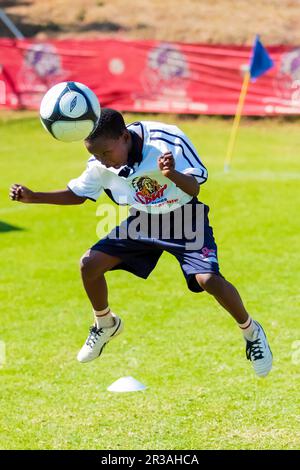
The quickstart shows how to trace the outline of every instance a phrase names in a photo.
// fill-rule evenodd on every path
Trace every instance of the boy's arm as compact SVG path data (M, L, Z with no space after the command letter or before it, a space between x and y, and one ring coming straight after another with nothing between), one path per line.
M82 204L87 198L78 196L69 189L59 191L49 192L35 192L31 190L25 186L18 184L13 184L10 189L9 195L11 200L13 200L25 203L41 203L48 204L67 205L71 205Z
M199 193L200 189L200 185L194 176L185 174L175 170L175 161L173 156L171 152L167 152L159 157L158 164L159 168L164 176L168 178L175 183L177 187L178 187L183 191L188 194L196 197Z

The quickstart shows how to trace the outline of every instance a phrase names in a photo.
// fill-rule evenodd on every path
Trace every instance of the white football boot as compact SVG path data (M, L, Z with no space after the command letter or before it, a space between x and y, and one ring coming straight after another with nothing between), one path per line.
M90 328L90 332L85 343L79 352L77 356L78 361L82 363L88 362L93 360L100 356L106 344L112 339L119 335L123 330L124 326L122 320L118 316L114 315L115 324L111 327L105 328L97 328L97 326L93 326Z
M251 341L245 338L246 344L246 356L248 360L250 360L255 371L258 376L263 377L267 376L271 369L272 365L273 356L264 331L261 325L256 321L253 322L257 325L257 329L254 333Z

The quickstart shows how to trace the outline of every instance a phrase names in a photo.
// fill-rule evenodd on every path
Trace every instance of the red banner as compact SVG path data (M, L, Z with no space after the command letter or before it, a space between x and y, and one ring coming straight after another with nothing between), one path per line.
M251 47L223 46L109 39L89 40L49 40L43 42L24 40L0 39L0 107L15 108L38 109L43 94L54 84L63 81L79 81L90 87L97 95L102 105L125 111L231 115L235 114L244 71L248 68ZM276 66L255 82L250 83L244 109L245 115L267 115L300 114L300 48L271 46L267 48Z

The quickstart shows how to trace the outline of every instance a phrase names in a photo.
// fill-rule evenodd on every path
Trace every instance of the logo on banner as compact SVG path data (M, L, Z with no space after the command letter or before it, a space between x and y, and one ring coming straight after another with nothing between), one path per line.
M65 76L65 72L62 67L61 58L54 45L47 43L41 43L37 44L29 44L28 49L24 51L23 63L19 73L18 81L22 84L22 90L30 93L30 103L39 106L41 95L38 93L44 93L50 87L56 83L63 80Z
M184 78L188 76L188 67L187 62L184 55L177 46L166 43L160 45L149 52L148 57L148 67L152 70L159 76L161 80L170 81L175 81L173 80Z
M300 48L298 48L293 50L286 53L282 54L280 62L279 73L277 77L275 86L276 86L277 93L280 97L285 99L294 101L293 96L295 89L295 83L299 83L300 79Z
M55 48L52 44L34 44L30 46L30 49L25 53L24 60L25 66L34 70L34 71L39 77L46 78L56 77L62 73L61 61L60 57Z
M300 48L298 49L297 49L282 55L280 69L281 73L289 75L293 81L295 80L299 80L300 78Z
M143 90L140 92L133 92L132 97L134 101L134 108L136 111L141 110L148 110L162 112L184 112L190 110L194 112L207 111L207 103L195 102L190 95L190 91L191 79L194 72L190 69L187 55L184 52L185 49L176 44L162 43L157 46L149 50L146 56L145 68L140 74L140 80Z
M163 43L150 50L147 56L146 69L142 77L142 83L145 91L152 95L157 94L163 97L185 98L186 94L186 79L189 75L188 63L184 54L179 47L173 44Z
M161 202L164 192L167 187L167 183L162 186L155 180L151 179L152 178L145 176L141 177L137 177L133 179L132 184L133 188L135 189L136 193L135 199L139 202L143 204L149 204Z

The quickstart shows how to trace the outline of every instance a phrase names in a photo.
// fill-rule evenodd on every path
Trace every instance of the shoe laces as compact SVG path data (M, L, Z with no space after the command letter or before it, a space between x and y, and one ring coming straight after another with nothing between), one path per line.
M246 351L246 356L248 360L254 361L265 358L264 357L263 352L263 348L261 344L261 339L259 338L253 341L251 341L247 340Z
M90 346L92 348L96 343L98 339L103 333L103 329L101 328L98 329L96 326L92 326L89 331L90 331L89 335L86 341L86 345Z

